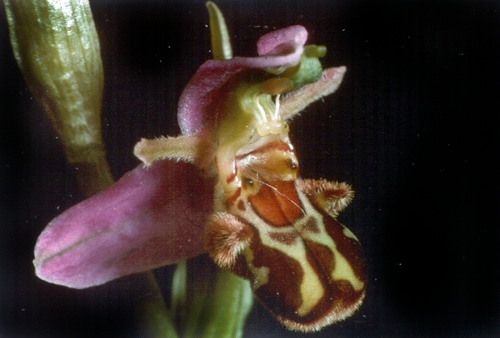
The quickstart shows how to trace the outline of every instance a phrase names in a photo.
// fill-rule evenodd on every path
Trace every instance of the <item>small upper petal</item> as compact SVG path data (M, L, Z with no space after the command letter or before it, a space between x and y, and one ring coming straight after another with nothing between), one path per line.
M160 161L147 168L140 166L125 175L110 188L70 208L51 222L40 236L36 244L34 265L38 276L49 282L75 288L83 288L98 285L125 275L149 270L204 253L204 227L212 206L212 185L194 165L181 162Z

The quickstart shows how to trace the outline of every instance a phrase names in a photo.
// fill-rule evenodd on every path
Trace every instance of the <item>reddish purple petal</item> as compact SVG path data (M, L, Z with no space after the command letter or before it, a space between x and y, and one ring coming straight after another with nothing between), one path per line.
M49 282L75 288L83 288L102 284L110 280L126 275L149 270L175 262L181 259L193 257L204 252L204 226L212 206L212 186L194 165L181 162L160 161L147 168L140 166L124 175L118 182L108 189L74 206L53 220L41 234L36 244L34 263L38 277Z
M310 104L325 96L329 95L336 91L343 79L346 69L345 65L340 67L333 67L324 70L322 74L321 79L316 82L308 84L295 91L287 94L285 98L280 101L280 114L282 118L286 120L291 118L305 109Z
M214 116L220 111L218 104L225 101L224 98L228 91L224 86L239 73L246 69L275 67L287 65L294 65L299 62L308 33L304 27L296 25L268 33L260 38L257 44L260 57L235 57L229 60L210 60L205 62L197 71L190 81L180 97L178 111L178 122L184 135L192 135L211 122Z

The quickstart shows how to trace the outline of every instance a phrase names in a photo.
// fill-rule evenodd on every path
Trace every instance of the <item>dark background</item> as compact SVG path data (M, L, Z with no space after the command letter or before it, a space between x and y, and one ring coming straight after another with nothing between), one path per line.
M325 66L347 65L348 72L339 92L311 106L293 122L291 136L298 153L303 177L343 180L353 185L357 197L340 218L360 239L364 247L370 276L367 297L361 309L351 318L309 337L500 337L499 201L500 109L500 4L496 1L273 1L218 1L232 33L235 55L254 55L256 39L271 29L302 23L310 32L309 42L327 45L329 54L322 60ZM32 265L34 242L47 223L62 211L81 200L76 183L53 131L26 87L11 53L3 7L0 13L0 284L0 337L140 337L140 329L134 322L134 305L141 296L134 288L134 277L124 278L100 287L78 291L46 283L35 278ZM103 129L110 163L116 179L139 163L132 155L132 147L140 138L177 134L176 103L183 87L202 62L210 57L208 18L203 1L95 1L91 1L102 50L106 82L103 112ZM257 304L251 313L245 332L246 337L297 337L303 335L286 331ZM169 268L158 275L169 275Z

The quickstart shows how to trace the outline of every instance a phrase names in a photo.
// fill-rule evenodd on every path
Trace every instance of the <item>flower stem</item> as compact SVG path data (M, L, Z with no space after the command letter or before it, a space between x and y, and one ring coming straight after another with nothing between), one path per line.
M253 305L253 295L249 282L235 275L216 266L206 254L188 261L187 282L187 289L189 297L187 301L187 318L183 338L236 338L242 336L246 319Z
M205 329L202 336L206 338L233 338L242 337L245 322L248 315L253 304L253 294L250 288L249 282L227 271L219 270L217 276L216 287L212 296L208 311L211 314L210 319L206 324Z
M176 338L178 337L172 317L171 313L167 309L156 279L153 272L147 272L143 274L145 278L141 286L145 289L144 293L149 294L137 308L140 321L143 326L142 334L149 338Z
M179 327L185 327L186 318L182 315L187 312L187 260L182 260L177 263L172 280L171 301L171 305L170 307L171 311L175 316L175 320L178 324Z

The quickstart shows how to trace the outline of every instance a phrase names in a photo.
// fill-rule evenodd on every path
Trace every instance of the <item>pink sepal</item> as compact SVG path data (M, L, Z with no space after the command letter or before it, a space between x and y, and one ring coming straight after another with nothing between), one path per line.
M147 168L140 166L124 175L118 182L108 189L74 206L50 222L37 241L34 262L37 276L49 282L75 288L83 288L99 285L122 276L150 270L204 253L204 228L207 218L211 212L213 186L193 164L165 160L156 163Z

